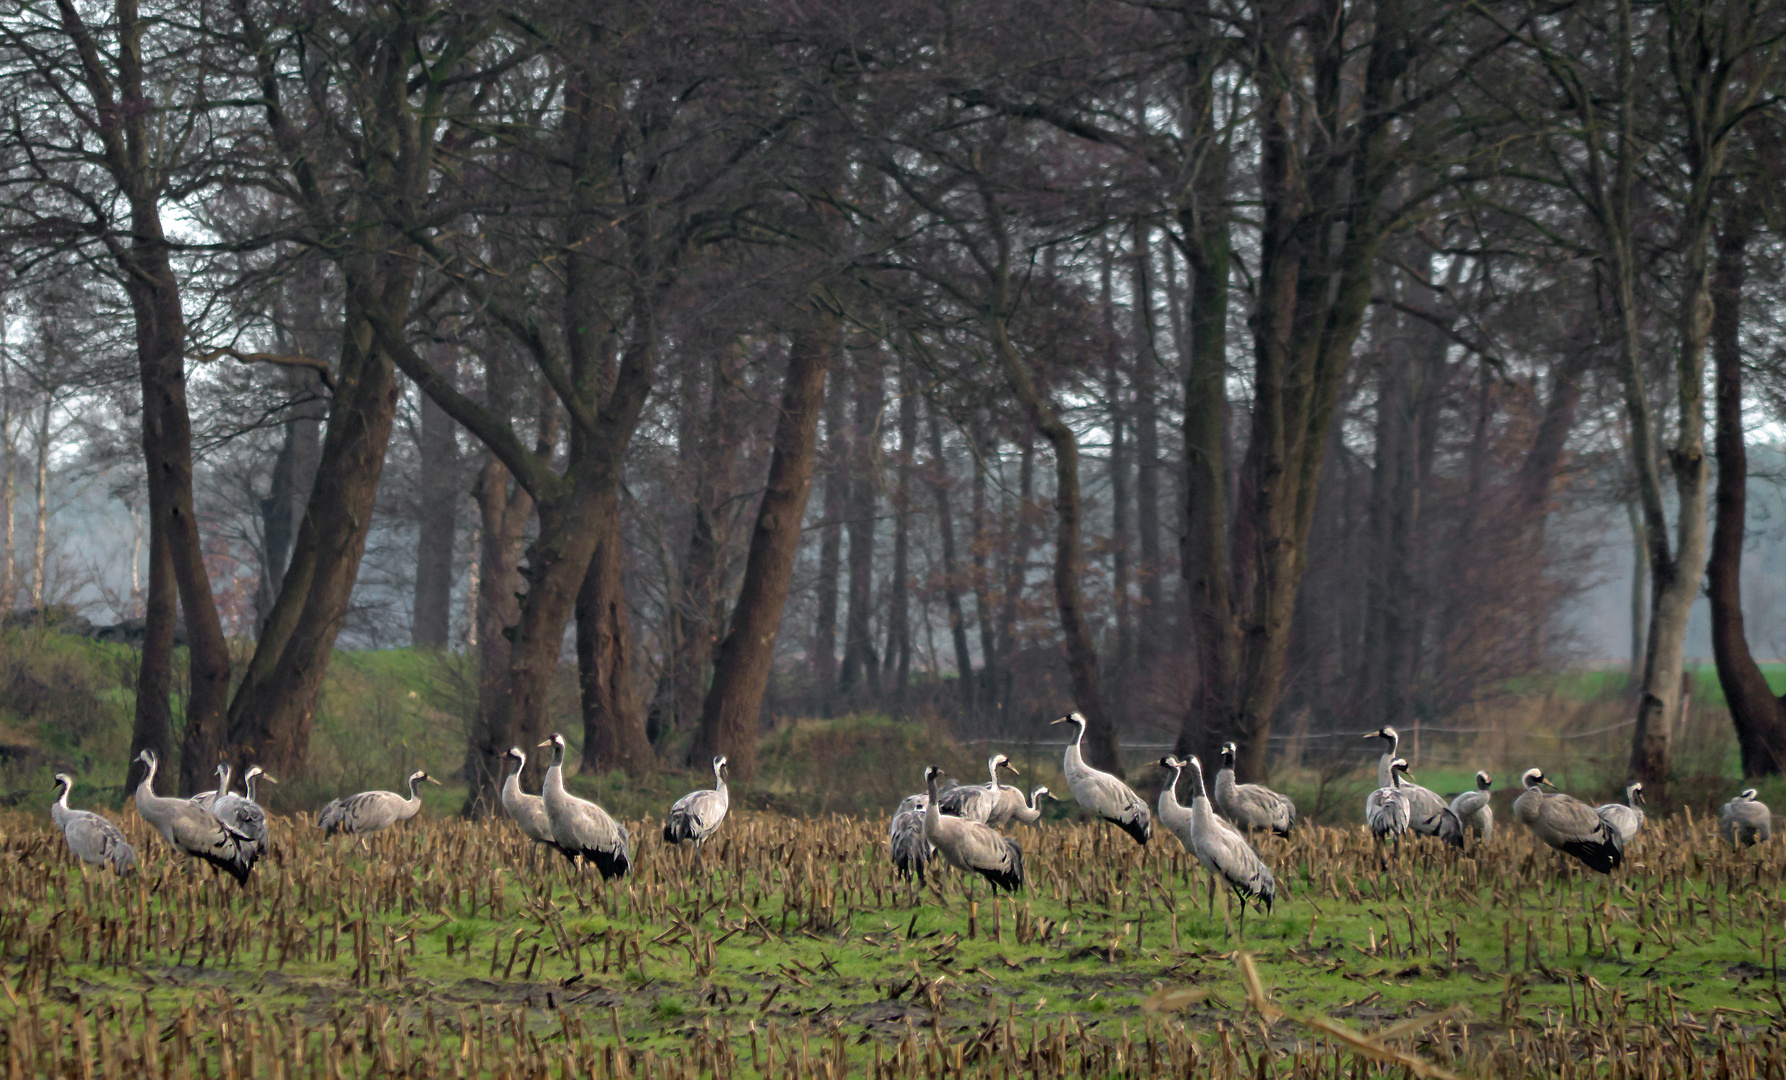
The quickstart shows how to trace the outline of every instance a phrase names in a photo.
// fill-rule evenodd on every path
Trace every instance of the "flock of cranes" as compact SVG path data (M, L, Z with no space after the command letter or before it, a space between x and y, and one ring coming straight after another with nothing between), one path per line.
M1250 832L1288 837L1298 820L1293 800L1264 786L1235 780L1235 744L1223 744L1211 800L1199 758L1163 757L1155 764L1171 773L1153 809L1120 778L1086 764L1081 750L1087 721L1076 711L1053 722L1076 725L1061 762L1068 787L1078 805L1145 846L1152 837L1155 818L1208 872L1211 909L1219 883L1239 901L1241 933L1249 903L1270 911L1277 895L1277 879L1247 837ZM940 769L925 769L926 792L905 797L892 816L888 846L895 872L924 886L933 859L985 879L994 890L1016 890L1024 884L1023 848L1000 830L1039 822L1048 787L1037 785L1027 796L1000 781L1000 771L1019 772L1007 756L997 753L988 760L988 784L939 788ZM268 846L266 814L256 799L256 781L277 782L256 765L245 771L241 795L231 791L231 767L219 765L217 788L186 798L160 797L154 791L158 757L146 749L138 757L146 771L135 792L135 811L178 853L208 863L244 885ZM519 781L528 756L517 746L505 755L515 766L501 785L500 804L525 836L576 863L593 864L604 879L624 876L633 866L628 830L596 803L569 794L562 781L566 739L556 734L539 746L552 752L540 795L524 792ZM1364 736L1387 744L1378 764L1378 787L1365 798L1365 824L1389 852L1411 832L1461 850L1469 833L1488 844L1494 829L1490 773L1477 771L1475 787L1449 802L1413 781L1395 728L1385 726ZM1525 771L1512 814L1545 844L1603 874L1618 868L1644 824L1642 783L1627 784L1624 802L1595 807L1556 790L1541 768ZM81 863L131 873L139 857L117 825L97 814L68 806L72 777L58 773L50 816ZM418 769L407 780L408 796L375 789L331 801L318 813L315 824L328 835L369 836L414 817L422 807L417 784L439 782ZM712 761L714 788L693 791L674 802L663 822L664 842L700 847L720 829L730 808L725 756ZM1718 831L1735 848L1771 839L1771 813L1751 787L1721 806ZM1179 802L1178 785L1187 770L1194 780L1190 806Z

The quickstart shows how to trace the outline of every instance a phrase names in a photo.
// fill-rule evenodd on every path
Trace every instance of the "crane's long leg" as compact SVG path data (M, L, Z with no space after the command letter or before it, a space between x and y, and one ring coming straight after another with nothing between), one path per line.
M1205 870L1209 880L1208 899L1208 909L1209 915L1213 920L1214 914L1216 887L1215 875Z

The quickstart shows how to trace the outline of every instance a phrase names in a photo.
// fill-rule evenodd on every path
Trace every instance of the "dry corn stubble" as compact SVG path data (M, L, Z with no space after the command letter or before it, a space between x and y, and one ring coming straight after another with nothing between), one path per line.
M373 839L368 853L289 819L273 820L274 849L246 890L175 857L132 816L123 822L144 863L131 880L76 868L44 819L0 817L0 1068L17 1077L651 1076L1012 1076L1653 1075L1786 1077L1775 967L1786 865L1777 846L1737 855L1713 845L1705 823L1651 821L1628 869L1611 880L1583 874L1511 827L1492 849L1461 858L1412 842L1386 865L1363 832L1316 828L1259 845L1284 886L1276 913L1249 919L1243 959L1224 912L1208 913L1202 871L1166 836L1143 850L1116 832L1084 824L1021 830L1030 885L1012 898L941 872L942 888L918 889L895 878L885 856L885 821L738 814L702 853L664 848L651 822L634 822L637 874L609 884L522 840L509 823L424 820Z

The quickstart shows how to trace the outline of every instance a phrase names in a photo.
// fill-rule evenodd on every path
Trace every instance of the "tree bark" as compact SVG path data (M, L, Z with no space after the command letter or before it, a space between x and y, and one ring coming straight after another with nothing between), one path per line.
M579 682L584 730L581 770L592 775L602 769L620 768L635 779L653 771L655 760L642 717L633 677L633 644L625 601L623 536L618 512L619 496L617 484L610 496L616 511L598 524L599 537L575 604Z
M500 703L506 688L513 633L520 617L519 595L525 583L519 569L526 526L534 511L531 494L511 480L508 470L491 454L480 471L474 494L480 514L478 592L476 609L478 670L478 709L471 742L476 745L502 741L504 733L496 728ZM468 761L461 771L468 782L474 777L475 764Z
M1106 407L1110 428L1109 481L1111 493L1111 534L1109 539L1116 634L1110 668L1118 699L1125 697L1123 687L1135 655L1130 556L1130 469L1126 441L1126 411L1123 404L1122 357L1113 296L1113 255L1105 245L1100 259L1100 297L1106 335L1105 380Z
M838 324L835 317L806 315L794 332L767 480L751 541L743 580L727 633L719 648L713 682L705 701L700 728L686 762L693 766L725 753L739 779L750 779L755 774L758 719L767 685L782 611L791 582L816 455L818 420L824 399L826 375L836 347Z
M411 641L417 648L435 651L446 649L450 634L454 544L460 492L455 423L434 400L422 394L418 452L420 472L417 540ZM431 357L449 382L456 379L457 357L451 346L436 346Z
M698 723L709 679L719 626L724 553L730 535L719 520L720 505L732 496L732 477L742 438L739 423L743 353L737 347L720 350L712 367L710 394L701 433L690 433L696 442L695 489L689 539L681 573L681 603L672 668L673 688L673 727L683 731Z
M820 716L831 716L838 682L837 637L840 575L842 566L843 520L845 516L849 486L849 439L845 430L845 413L849 381L839 377L831 379L824 406L825 458L826 468L820 544L817 607L813 644L813 677L818 699L817 710Z
M879 364L865 358L860 369L851 439L850 490L846 532L848 540L847 579L848 584L844 650L838 688L847 700L854 700L853 692L860 685L871 700L878 698L881 690L881 659L876 649L872 629L874 601L873 574L878 526L877 514L880 456L880 415L883 399L882 376Z
M998 454L998 440L990 434L982 437L970 432L968 436L975 452L972 461L972 493L970 553L973 592L981 651L981 672L975 684L976 713L988 719L999 709L1002 687L998 629L1002 622L993 605L990 557L994 540L989 515L986 478L987 463Z
M1134 659L1145 671L1155 663L1166 640L1160 519L1160 464L1157 380L1159 361L1154 320L1151 254L1146 227L1137 222L1133 270L1134 320L1133 427L1135 439L1137 565L1133 568L1138 579L1140 603Z
M1008 534L1009 542L999 614L997 646L997 680L994 690L994 709L1005 710L1013 704L1015 655L1018 649L1017 628L1019 610L1028 580L1030 550L1032 541L1031 518L1035 507L1034 474L1035 445L1033 436L1026 431L1022 438L1019 465L1018 497L1012 511Z
M1715 448L1718 464L1715 507L1715 526L1708 565L1712 642L1718 675L1738 738L1744 778L1758 778L1781 773L1786 766L1786 696L1775 696L1747 642L1741 587L1742 552L1746 528L1747 459L1743 418L1743 359L1740 338L1742 292L1745 278L1747 247L1754 230L1755 210L1751 195L1727 207L1717 241L1716 259L1710 283L1712 352L1715 369Z

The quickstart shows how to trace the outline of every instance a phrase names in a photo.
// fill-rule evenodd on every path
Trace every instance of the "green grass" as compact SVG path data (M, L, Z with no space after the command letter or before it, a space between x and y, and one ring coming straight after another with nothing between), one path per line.
M559 861L529 850L503 825L494 831L435 821L376 840L370 853L302 831L282 833L282 852L246 894L176 870L145 889L82 881L41 839L42 821L8 823L0 909L0 965L20 1001L142 1001L163 1018L226 996L244 1014L286 1015L288 1029L318 1029L386 1009L413 1050L458 1043L457 1035L430 1042L426 1017L499 1017L544 1042L569 1020L585 1024L587 1039L610 1043L617 1024L632 1049L681 1054L701 1032L729 1031L732 1049L747 1058L746 1029L824 1041L838 1023L854 1063L900 1038L907 1021L959 1041L998 1016L1047 1031L1066 1023L1110 1039L1160 1023L1208 1043L1216 1024L1241 1024L1251 1015L1235 956L1234 911L1223 897L1209 911L1202 871L1162 832L1144 852L1111 830L1056 826L1017 832L1028 852L1030 887L995 904L980 885L973 915L956 876L941 890L912 891L887 876L876 823L741 815L698 861L657 844L650 821L633 823L639 872L625 882L572 881ZM1453 1007L1487 1047L1521 1034L1588 1026L1587 982L1630 1003L1658 1001L1703 1025L1714 1015L1773 1014L1782 867L1780 853L1681 859L1672 840L1653 835L1639 864L1609 892L1604 879L1555 874L1556 860L1507 823L1505 839L1478 860L1454 861L1418 844L1387 871L1354 832L1315 832L1263 849L1284 888L1275 912L1247 917L1245 944L1278 1005L1369 1029ZM156 947L125 956L88 953L83 926L159 927ZM238 955L198 962L197 927L245 943ZM1200 997L1165 1016L1147 1010L1166 988L1192 988ZM152 876L172 864L166 848L134 827ZM53 857L47 883L24 873L32 852ZM61 962L42 966L46 939L58 940Z

